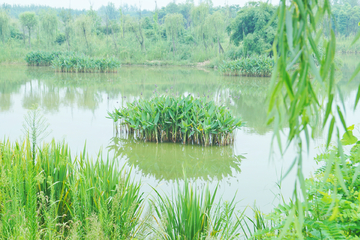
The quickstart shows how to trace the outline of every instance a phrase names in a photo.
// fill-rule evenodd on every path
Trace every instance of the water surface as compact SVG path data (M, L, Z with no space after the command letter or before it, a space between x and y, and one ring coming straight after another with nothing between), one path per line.
M36 104L40 106L50 125L51 133L46 140L53 138L66 141L73 152L80 152L86 143L89 154L96 154L102 147L104 154L108 151L112 155L116 156L118 163L132 169L136 179L142 179L144 192L151 193L154 186L161 191L172 192L175 182L183 177L183 171L194 182L201 186L208 183L212 189L219 183L220 192L224 199L229 200L237 193L236 197L242 207L256 203L262 210L268 211L278 202L276 198L280 192L287 198L291 195L294 185L294 173L280 185L279 180L297 153L292 147L282 159L277 152L277 148L271 149L274 153L271 161L269 158L272 129L266 125L266 115L267 111L266 96L269 84L269 78L224 77L215 71L206 69L170 67L124 67L116 74L94 74L56 73L49 67L0 66L0 136L16 140L23 137L22 127L24 114ZM114 134L112 121L106 118L107 112L119 107L125 106L127 102L140 98L149 98L155 94L206 96L209 100L213 100L230 108L233 114L242 118L246 122L246 126L237 131L234 145L223 147L206 147L168 143L161 144L138 142L128 139L118 138ZM352 109L356 92L357 79L350 85L344 83L353 68L346 57L345 65L337 73L337 81L344 82L343 88L347 108ZM323 144L320 132L317 140L313 142L304 164L304 172L307 177L316 167L313 158L319 149L314 148ZM349 110L347 117L349 124L358 123L360 113Z

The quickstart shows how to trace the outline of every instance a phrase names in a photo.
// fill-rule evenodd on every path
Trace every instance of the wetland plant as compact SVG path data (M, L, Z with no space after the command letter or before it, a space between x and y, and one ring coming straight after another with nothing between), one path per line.
M27 140L13 144L8 141L0 141L0 233L1 239L71 239L75 238L88 239L96 226L97 234L109 239L126 239L133 238L138 232L141 226L140 216L143 209L143 195L140 190L141 182L135 182L130 178L130 173L118 167L112 159L102 159L100 152L95 160L89 158L84 148L83 153L73 158L69 148L65 143L52 142L38 147L35 162L32 158L32 148L30 142Z
M158 226L154 228L154 232L162 239L178 240L179 239L194 239L198 240L203 239L236 239L240 235L241 229L240 221L235 212L236 202L234 202L235 197L229 202L222 204L214 201L217 196L218 186L211 192L208 186L201 190L195 186L191 186L185 175L183 188L177 181L177 189L170 196L166 195L162 195L154 189L157 194L157 201L151 201L156 213L154 217Z
M234 131L243 125L241 119L234 117L226 107L222 106L218 106L212 101L206 101L206 98L201 99L188 95L187 97L157 96L149 100L145 100L141 99L131 103L127 103L127 108L116 109L112 112L110 112L108 118L113 119L118 133L118 122L120 126L120 133L130 134L135 136L138 139L155 142L178 142L192 144L197 144L205 146L212 145L217 145L224 146L232 143L234 139Z
M49 66L51 65L53 60L64 53L59 51L48 52L42 51L33 51L26 54L25 59L25 60L29 66Z
M120 61L113 57L109 58L93 58L88 56L77 54L72 55L67 55L69 56L62 55L52 61L52 66L56 71L61 72L68 72L87 73L91 73L98 72L102 73L117 72L117 70L120 66Z
M230 61L224 61L222 65L219 66L219 71L226 75L244 76L261 77L270 77L274 66L274 61L272 58L264 56L256 56L248 58L241 58L236 60Z

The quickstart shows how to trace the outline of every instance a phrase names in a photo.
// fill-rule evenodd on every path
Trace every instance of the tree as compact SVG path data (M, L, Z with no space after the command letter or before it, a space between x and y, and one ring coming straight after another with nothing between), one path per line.
M250 2L243 8L238 12L236 17L231 23L227 30L230 36L231 41L237 46L238 46L240 42L244 41L248 43L252 43L251 40L256 40L257 44L263 44L259 49L263 50L270 47L273 43L275 35L275 30L277 26L276 21L274 21L268 26L267 26L269 22L274 15L276 10L276 8L270 4L266 3L256 2ZM256 50L256 45L252 44L250 45L248 44L244 46L245 48L245 52L251 53L255 48ZM247 41L244 40L248 34L253 34L248 37ZM260 54L264 52L254 51Z
M201 39L205 48L206 49L207 49L206 38L206 29L205 22L208 15L210 6L206 3L202 2L199 6L195 7L192 8L191 13L191 17L195 32L199 39Z
M79 37L84 39L85 41L88 53L92 52L91 51L90 44L89 44L91 33L92 28L93 24L92 25L92 20L91 16L87 15L80 15L75 21L76 30L77 34Z
M29 47L31 50L31 31L37 26L38 22L38 20L35 13L33 12L24 12L19 15L20 22L24 30L25 28L28 30L29 38L28 43L29 41Z
M207 33L212 33L213 38L215 38L218 44L218 50L219 54L224 53L224 50L221 45L220 41L222 34L223 36L224 30L225 22L222 14L218 11L208 16L206 20L206 25L208 29Z
M167 14L165 17L166 34L170 40L170 36L171 37L173 45L173 56L175 56L176 46L177 38L179 34L184 27L184 20L182 14L176 13L172 13L174 14Z
M40 16L40 24L44 35L46 40L48 49L49 49L50 45L55 41L58 24L58 19L55 12L50 10L46 11L41 11Z
M3 44L5 41L5 36L7 33L9 29L9 19L10 19L7 11L3 9L4 10L0 10L0 34Z
M68 47L68 51L70 51L70 35L72 31L73 31L71 22L72 20L71 14L71 10L70 9L68 10L62 10L60 13L60 17L64 25L64 33L65 37Z

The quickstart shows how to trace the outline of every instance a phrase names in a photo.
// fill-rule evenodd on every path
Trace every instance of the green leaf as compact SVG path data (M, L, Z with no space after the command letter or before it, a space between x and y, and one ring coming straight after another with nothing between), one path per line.
M348 131L345 132L342 137L341 141L342 145L350 145L354 144L359 140L353 135L353 131L351 130L350 130L352 126L352 129L353 129L354 125L353 125L350 127L349 126Z
M328 135L327 139L326 148L328 148L331 140L334 127L335 122L335 118L333 116L332 119L330 123Z

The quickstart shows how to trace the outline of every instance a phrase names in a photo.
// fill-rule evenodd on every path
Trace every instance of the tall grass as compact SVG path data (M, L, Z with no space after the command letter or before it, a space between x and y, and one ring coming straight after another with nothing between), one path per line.
M186 240L193 239L209 239L210 237L216 239L234 239L240 235L240 221L233 219L235 211L236 204L233 199L223 205L214 202L217 195L217 187L211 192L207 186L204 190L198 190L195 186L191 186L186 177L182 188L177 181L177 191L174 191L171 196L162 196L157 190L158 201L153 203L156 212L155 219L157 225L154 230L158 237L162 239L168 239L175 240L182 239Z
M267 77L271 76L271 73L273 69L274 64L274 60L272 58L264 56L253 56L255 57L245 58L241 58L236 60L228 61L223 61L223 64L219 66L219 71L226 75L233 75L248 76Z
M161 142L177 142L199 144L206 146L211 145L227 145L233 142L234 138L233 134L234 130L241 127L243 123L239 118L234 117L226 107L222 106L218 106L212 101L207 102L206 98L200 99L189 95L185 97L158 96L148 100L141 99L132 103L127 103L127 108L120 109L116 109L108 115L115 123L120 122L120 130L128 134L132 134L139 138L146 141Z
M53 141L49 144L45 144L37 149L35 162L32 161L32 149L29 141L17 142L13 144L6 141L0 143L0 208L1 236L5 239L49 239L75 237L85 238L93 230L94 226L98 226L98 233L106 238L117 239L131 238L136 235L141 225L140 218L143 208L143 196L140 190L140 183L133 181L124 169L119 169L115 162L109 159L102 159L100 153L95 161L86 156L86 151L73 159L67 144L58 144Z

